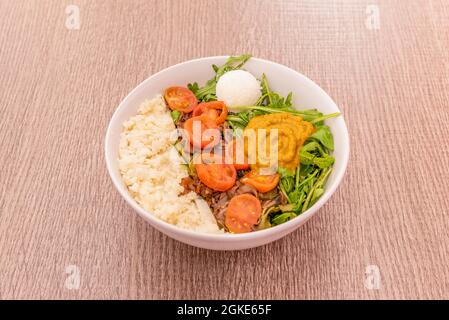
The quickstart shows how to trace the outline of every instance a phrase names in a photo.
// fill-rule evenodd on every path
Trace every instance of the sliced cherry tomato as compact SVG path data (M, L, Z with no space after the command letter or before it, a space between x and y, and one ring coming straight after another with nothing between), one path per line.
M248 173L242 178L240 180L242 183L251 185L257 189L260 192L264 193L272 190L278 185L279 181L279 174L269 175L261 175L255 171L251 171Z
M245 233L253 231L253 226L258 223L262 211L260 201L255 196L248 194L243 194L233 197L230 201L226 212L225 219L225 225L230 233Z
M209 155L203 155L201 159L201 163L194 165L199 179L208 187L214 190L223 192L228 190L233 187L236 181L236 171L233 165L225 164L222 158L217 156Z
M170 87L166 89L164 93L164 97L170 109L180 111L184 113L188 113L192 112L194 108L198 105L198 101L196 97L193 92L186 88L182 87L174 86L175 87Z
M248 164L248 160L246 156L243 154L243 162L241 163L241 159L239 159L240 161L238 164L237 161L237 149L236 151L237 140L234 139L233 141L228 144L226 148L226 152L228 152L228 154L232 152L232 154L233 164L236 170L244 170L249 169L250 165ZM239 151L243 153L243 152L243 150ZM242 144L242 148L243 146L243 142Z
M214 120L217 118L218 118L219 114L218 110L209 108L206 108L208 104L209 103L199 103L194 109L192 115L193 116L199 116L205 114Z
M193 116L206 115L213 120L219 125L223 123L226 119L228 112L226 105L221 101L210 101L212 102L207 102L198 104L194 109L193 112ZM221 110L220 114L219 110Z
M189 136L190 143L195 147L200 148L204 148L207 146L212 147L220 142L220 138L217 137L221 134L218 131L218 127L215 122L209 118L205 116L199 116L197 117L193 117L188 119L184 124L184 129ZM198 138L194 137L194 133L193 130L195 122L199 123L201 128L200 133L201 134ZM205 134L205 130L212 129L217 130L216 135L217 136Z

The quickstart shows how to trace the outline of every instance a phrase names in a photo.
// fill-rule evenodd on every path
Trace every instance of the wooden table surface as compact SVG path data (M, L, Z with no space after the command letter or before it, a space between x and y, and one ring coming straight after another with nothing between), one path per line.
M444 0L352 1L114 1L110 0L26 1L0 0L0 178L0 298L65 299L241 298L308 299L449 298L449 2ZM175 63L198 57L246 52L290 66L311 78L329 93L344 112L351 138L351 158L344 181L332 198L311 221L287 237L263 247L239 252L214 252L191 247L175 241L156 231L135 214L115 190L106 170L103 152L105 130L113 112L129 91L152 74ZM76 8L79 8L79 30L76 26Z

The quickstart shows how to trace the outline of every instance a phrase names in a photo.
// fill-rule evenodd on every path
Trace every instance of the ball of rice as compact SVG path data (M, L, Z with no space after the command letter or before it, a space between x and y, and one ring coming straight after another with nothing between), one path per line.
M236 112L241 111L237 106L245 106L254 105L261 96L261 90L259 81L249 72L242 70L236 70L232 71L229 71L219 78L216 87L216 94L218 100L224 101L229 110Z

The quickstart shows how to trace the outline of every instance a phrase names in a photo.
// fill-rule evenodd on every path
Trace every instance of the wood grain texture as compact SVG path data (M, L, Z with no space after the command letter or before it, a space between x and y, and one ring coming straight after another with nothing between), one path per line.
M110 0L24 1L0 0L0 178L0 298L64 299L241 298L312 299L449 298L449 1L380 1L114 1ZM119 103L131 89L153 73L173 64L197 57L245 52L284 64L309 76L328 92L344 112L351 139L351 158L346 176L338 191L311 221L292 234L270 245L241 252L213 252L187 246L164 236L139 218L114 189L105 168L103 139L109 119ZM80 6L81 30L68 30L65 26L67 4ZM67 265L79 266L82 281L79 290L70 290L65 287ZM381 275L380 290L368 290L365 285L367 265L378 265ZM380 30L370 30L365 25L367 4L379 5Z

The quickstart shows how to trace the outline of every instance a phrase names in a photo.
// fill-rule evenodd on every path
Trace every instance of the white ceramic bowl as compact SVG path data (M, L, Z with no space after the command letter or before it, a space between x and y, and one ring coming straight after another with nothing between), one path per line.
M106 135L105 148L107 168L115 186L122 196L135 211L155 228L167 235L179 241L198 247L217 250L239 250L263 245L276 240L293 231L310 219L333 194L343 178L346 169L349 156L349 139L346 125L342 116L327 120L325 124L329 125L334 136L335 150L333 154L336 159L333 171L328 180L322 197L309 209L301 215L283 224L267 229L255 232L243 234L204 234L182 229L158 219L138 205L130 195L122 180L118 167L118 149L122 123L130 117L136 114L138 106L145 100L163 92L166 87L174 85L180 85L184 86L191 82L197 82L201 85L214 76L211 64L222 65L228 56L216 56L187 61L167 68L151 76L140 84L122 101L111 119ZM265 72L271 88L284 96L293 91L293 104L298 109L316 108L326 114L340 111L336 104L317 84L298 72L280 64L261 59L252 58L245 64L244 68L258 78Z

